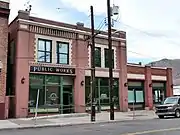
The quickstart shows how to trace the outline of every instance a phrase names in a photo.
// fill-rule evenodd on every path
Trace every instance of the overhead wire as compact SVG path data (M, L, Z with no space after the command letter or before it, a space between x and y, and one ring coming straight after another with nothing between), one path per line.
M126 24L122 22L118 21L114 21L125 26L129 28L140 32L141 33L150 37L157 38L161 38L163 41L163 38L170 43L175 45L180 46L180 43L177 43L172 40L167 36L164 34L158 34L145 31L134 27Z

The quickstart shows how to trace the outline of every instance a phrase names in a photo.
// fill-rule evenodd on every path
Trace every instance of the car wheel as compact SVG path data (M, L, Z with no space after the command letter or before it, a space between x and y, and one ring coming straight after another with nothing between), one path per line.
M159 118L162 119L165 117L162 115L158 115Z
M176 110L175 113L175 117L178 118L180 117L180 110Z

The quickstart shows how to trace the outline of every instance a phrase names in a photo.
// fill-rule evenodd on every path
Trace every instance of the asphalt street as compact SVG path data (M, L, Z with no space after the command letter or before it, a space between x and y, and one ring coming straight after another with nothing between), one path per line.
M147 120L139 121L135 120L130 122L121 122L117 123L101 124L85 125L81 126L61 127L32 129L16 130L12 130L0 131L0 135L176 135L180 134L180 119L176 119L172 118L170 119L159 119Z

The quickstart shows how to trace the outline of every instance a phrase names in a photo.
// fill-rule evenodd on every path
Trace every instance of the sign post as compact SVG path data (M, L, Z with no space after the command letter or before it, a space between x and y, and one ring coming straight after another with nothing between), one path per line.
M36 125L37 117L37 113L39 100L39 94L40 90L38 88L37 95L36 105L35 116L35 123Z
M135 106L134 106L135 105L135 98L134 98L134 100L133 100L133 120L135 120ZM135 89L133 89L133 92L135 94ZM134 96L135 97L135 96Z

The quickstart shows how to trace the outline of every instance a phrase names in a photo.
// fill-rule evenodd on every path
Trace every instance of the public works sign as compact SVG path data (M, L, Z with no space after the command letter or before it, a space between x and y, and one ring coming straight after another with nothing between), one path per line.
M51 67L37 66L30 66L30 72L38 72L49 73L53 73L68 74L75 74L75 68L71 68L57 67Z

